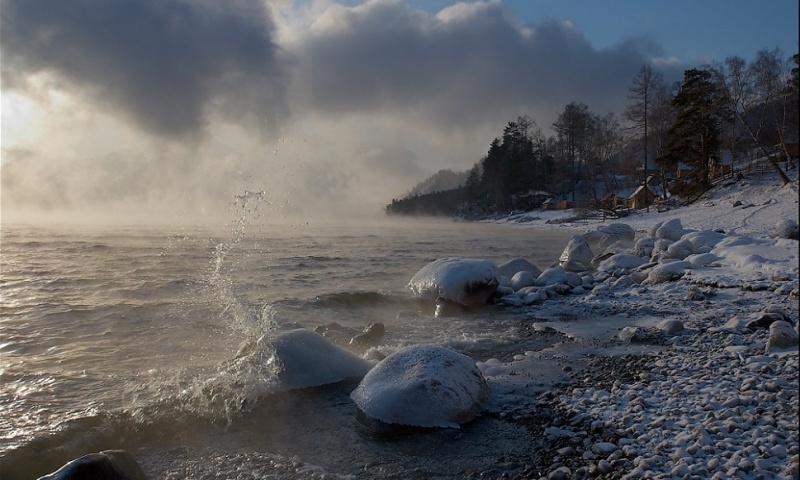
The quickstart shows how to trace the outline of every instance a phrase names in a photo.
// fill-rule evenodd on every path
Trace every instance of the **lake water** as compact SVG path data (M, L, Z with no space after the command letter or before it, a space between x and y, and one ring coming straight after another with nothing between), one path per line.
M5 480L35 478L84 453L121 448L131 451L154 478L407 478L418 471L420 478L444 477L494 463L504 447L502 440L526 433L481 418L461 429L417 432L390 438L376 436L357 421L357 409L347 395L356 386L348 383L292 392L275 391L275 373L254 346L257 338L298 326L325 331L331 340L364 355L366 349L349 345L349 339L372 323L383 322L387 330L372 352L389 352L403 345L432 342L455 348L481 361L545 347L548 339L534 336L527 327L534 315L531 310L492 306L435 319L433 303L414 300L405 284L427 262L446 256L484 258L500 263L521 256L543 268L555 261L569 239L566 233L482 224L453 223L447 220L413 222L399 221L365 224L257 224L243 216L228 228L144 227L59 227L3 226L0 289L0 476Z

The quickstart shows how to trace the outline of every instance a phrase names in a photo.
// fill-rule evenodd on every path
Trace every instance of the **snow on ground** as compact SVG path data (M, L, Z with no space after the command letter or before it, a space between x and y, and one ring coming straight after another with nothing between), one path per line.
M733 179L722 182L692 205L673 207L665 212L658 212L652 207L649 212L643 211L634 211L631 215L615 220L608 219L605 223L616 221L628 224L638 232L644 233L653 224L675 218L679 218L685 228L701 230L712 230L721 229L726 232L759 237L767 237L775 225L784 218L798 219L798 193L797 170L787 172L794 181L787 185L783 185L777 175L771 173L747 176L739 182ZM567 210L533 211L490 220L496 223L514 223L539 228L543 227L571 229L583 233L604 222L600 220L579 220L563 223L552 223L575 216L575 211Z
M532 416L531 395L565 412L568 419L543 429L555 448L542 478L797 478L800 473L800 447L798 443L798 241L771 237L775 225L798 220L798 183L796 170L788 172L793 181L785 186L771 173L721 183L696 203L662 212L638 212L620 219L553 222L572 216L572 211L530 212L490 221L517 224L529 228L561 228L583 234L613 222L629 224L636 232L636 239L651 236L657 224L677 219L685 230L672 259L665 248L645 265L635 261L626 268L593 273L590 281L572 291L528 306L539 321L536 328L554 328L571 339L542 352L520 352L511 363L491 359L478 363L493 391L488 410L513 418ZM509 296L509 309L521 303Z

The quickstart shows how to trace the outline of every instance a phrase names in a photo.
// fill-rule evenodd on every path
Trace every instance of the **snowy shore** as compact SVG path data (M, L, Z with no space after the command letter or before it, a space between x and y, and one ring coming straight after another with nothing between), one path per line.
M654 226L678 219L686 230L723 232L728 248L717 244L704 252L714 254L716 261L694 270L692 264L680 278L654 282L634 267L594 274L590 292L557 297L534 306L540 328L552 328L567 334L571 340L544 352L522 352L511 362L490 361L479 363L494 392L491 410L520 422L535 417L535 406L528 402L532 395L559 413L538 426L554 448L539 463L516 475L522 478L699 478L796 479L800 473L800 447L798 443L798 241L774 238L774 226L798 221L798 186L796 169L786 186L769 173L720 184L697 203L663 212L636 213L616 221L632 226L638 238L653 234ZM533 228L565 228L584 235L611 221L558 222L572 213L562 212L531 212L491 221ZM778 320L788 322L794 339L788 347L776 348L768 326ZM540 372L545 364L561 366L562 378L550 378Z

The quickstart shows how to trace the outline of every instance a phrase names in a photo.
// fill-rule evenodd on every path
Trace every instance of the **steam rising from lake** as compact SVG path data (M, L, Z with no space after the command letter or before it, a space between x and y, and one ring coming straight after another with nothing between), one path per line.
M352 7L333 4L300 7L277 2L266 6L257 0L239 0L223 9L213 2L137 0L123 4L78 0L67 5L54 0L10 0L3 5L3 92L2 199L4 218L67 218L66 211L92 221L193 221L219 215L243 189L266 191L265 197L277 216L380 215L382 207L440 168L464 171L478 161L506 123L520 115L530 115L545 130L568 101L587 101L596 112L621 111L626 102L629 81L647 57L660 53L652 42L628 42L611 49L596 50L570 23L518 24L499 2L457 4L432 15L399 2L379 0Z

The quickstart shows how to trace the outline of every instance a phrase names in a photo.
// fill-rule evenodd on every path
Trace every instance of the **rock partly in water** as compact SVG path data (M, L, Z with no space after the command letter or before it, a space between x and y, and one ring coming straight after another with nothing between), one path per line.
M270 342L274 354L272 359L279 368L278 378L287 389L297 389L313 387L339 382L349 378L362 378L373 365L349 351L330 342L318 333L307 329L296 329L280 333Z
M361 411L369 418L389 424L419 427L456 427L473 419L481 412L489 394L488 384L472 359L447 348L435 345L415 345L395 352L384 359L368 373L351 395Z
M129 452L122 450L108 450L98 453L88 454L69 462L54 473L40 477L39 480L86 480L90 479L107 480L147 480L146 476L142 469Z
M451 257L436 260L426 265L415 274L409 282L408 286L416 296L438 301L437 307L444 306L443 302L453 302L461 305L472 306L485 305L495 293L500 283L500 274L498 268L491 262L486 260ZM442 308L436 308L438 313Z
M367 326L363 332L356 335L351 338L349 343L356 346L365 347L373 346L379 343L385 334L386 332L385 325L380 322L376 322Z

